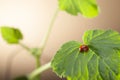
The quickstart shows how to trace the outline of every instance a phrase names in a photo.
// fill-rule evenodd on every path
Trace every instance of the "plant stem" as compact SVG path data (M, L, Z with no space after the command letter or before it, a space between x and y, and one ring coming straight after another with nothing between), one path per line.
M40 57L36 57L36 69L40 67Z
M30 80L33 80L34 78L35 77L41 73L42 72L50 68L51 66L51 62L48 63L40 67L31 73L28 77Z
M57 9L50 23L48 30L43 39L40 45L40 55L42 53L46 45L48 39L50 35L52 29L57 16L59 11L59 9ZM37 78L38 80L38 77L37 77L40 73L49 68L50 68L50 64L52 63L49 63L45 65L40 67L40 64L38 63L40 63L37 58L36 56L36 61L37 65L36 63L38 69L36 69L36 70L32 72L29 76L29 79L32 80ZM38 68L38 67L39 67L40 68Z
M20 43L19 44L19 45L28 51L30 51L30 48L25 45L26 44Z
M59 11L59 9L57 9L50 23L47 33L46 32L45 36L42 41L40 46L41 52L42 53L46 45L46 43L50 35L50 33L52 29L57 16Z
M38 56L36 56L35 60L36 58L36 68L37 70L40 66L40 59L39 61L40 57ZM40 80L40 75L36 75L38 76L34 77L34 80Z

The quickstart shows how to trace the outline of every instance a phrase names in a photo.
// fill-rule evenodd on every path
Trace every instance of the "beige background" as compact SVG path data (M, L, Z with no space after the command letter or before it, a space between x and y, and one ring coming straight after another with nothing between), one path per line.
M85 18L80 15L78 16L74 16L70 15L65 12L60 11L54 25L54 27L48 40L47 45L42 56L41 63L44 64L48 62L53 56L59 47L64 43L71 40L76 40L81 41L81 38L84 32L85 31L89 29L114 29L118 31L120 31L120 0L97 0L101 9L99 16L93 19L89 19ZM24 35L24 40L20 42L22 42L29 46L30 47L35 47L39 46L40 42L42 39L45 33L46 32L51 19L57 7L57 0L0 0L0 26L5 25L14 26L20 29ZM6 62L8 58L8 56L14 53L18 54L14 59L12 66L12 70L11 75L13 77L25 74L31 72L35 67L35 61L33 57L26 51L19 46L17 45L9 45L0 38L0 80L4 80L3 78L5 74L6 66ZM45 72L43 76L42 75L43 80L53 80L59 80L57 79L52 79L52 77L55 77L53 73L51 72L50 71L51 75L49 73ZM48 76L46 78L46 75L50 75Z

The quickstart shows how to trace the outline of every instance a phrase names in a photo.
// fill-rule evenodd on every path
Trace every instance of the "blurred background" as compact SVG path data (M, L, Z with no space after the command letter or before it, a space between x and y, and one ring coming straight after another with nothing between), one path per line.
M73 40L82 41L82 36L85 31L91 29L113 29L119 31L120 31L120 4L120 0L97 0L98 3L100 7L100 14L96 18L90 19L85 18L80 15L78 16L73 16L63 11L60 11L56 20L52 31L44 51L42 55L41 61L42 65L50 61L52 57L53 57L60 46L65 42ZM13 26L20 29L24 35L24 39L21 42L32 48L33 47L37 47L39 46L42 39L46 32L52 17L54 13L58 6L58 0L0 0L0 26L6 25ZM7 66L7 61L9 56L16 53L17 55L13 60L11 71L11 75L10 73L11 78L30 73L32 71L35 69L35 61L34 59L28 52L18 45L11 45L7 44L0 36L0 80L4 80L4 78ZM42 73L42 80L62 80L57 77L52 71L53 70L49 70Z

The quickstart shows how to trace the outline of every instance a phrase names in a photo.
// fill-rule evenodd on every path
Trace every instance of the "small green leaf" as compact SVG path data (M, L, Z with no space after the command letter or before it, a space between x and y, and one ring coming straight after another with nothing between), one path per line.
M96 0L59 0L59 8L62 10L64 10L73 15L78 15L76 14L80 13L84 16L90 18L97 16L99 12L98 6Z
M19 43L19 40L23 39L22 33L17 29L16 28L12 28L7 26L2 26L0 29L1 29L1 33L3 38L6 42L11 44L15 44Z
M22 77L18 77L13 80L30 80L25 76L20 76Z
M118 32L111 30L105 30L107 31L101 30L90 30L86 32L85 33L83 37L84 43L84 44L88 45L89 49L89 51L83 53L79 51L79 48L82 44L79 42L75 41L71 41L67 43L64 44L57 52L52 61L52 67L55 72L60 76L63 77L67 77L68 80L120 80L120 35Z

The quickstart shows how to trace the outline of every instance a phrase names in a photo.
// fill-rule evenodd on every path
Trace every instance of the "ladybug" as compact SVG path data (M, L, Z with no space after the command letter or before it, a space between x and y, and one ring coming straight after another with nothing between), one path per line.
M87 45L81 45L79 49L81 53L82 52L88 52L89 48Z

